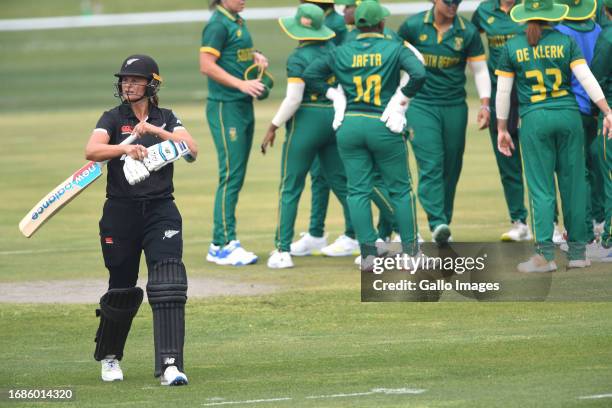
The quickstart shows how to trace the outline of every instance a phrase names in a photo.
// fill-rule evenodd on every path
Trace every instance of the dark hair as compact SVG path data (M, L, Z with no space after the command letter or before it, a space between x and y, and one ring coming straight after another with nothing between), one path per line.
M373 26L368 26L358 27L359 31L363 33L383 33L384 29L384 21L382 21L377 24Z
M544 23L542 20L533 20L529 21L527 26L526 31L527 40L530 46L536 46L539 42L541 38L542 34L542 27Z
M209 9L213 9L214 8L218 5L220 5L221 1L222 0L210 0L209 7Z

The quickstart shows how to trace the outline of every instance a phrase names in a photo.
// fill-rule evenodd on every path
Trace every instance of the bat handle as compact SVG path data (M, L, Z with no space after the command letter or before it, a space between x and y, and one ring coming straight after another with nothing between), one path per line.
M119 144L122 145L130 144L136 139L136 135L133 133L131 134Z

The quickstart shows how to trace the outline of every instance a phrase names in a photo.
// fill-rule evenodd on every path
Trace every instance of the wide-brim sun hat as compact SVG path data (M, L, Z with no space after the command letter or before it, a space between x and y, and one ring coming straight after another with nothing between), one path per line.
M335 35L334 31L324 25L324 11L319 7L313 4L305 3L298 7L296 15L292 17L279 18L278 22L285 33L291 38L295 40L327 40L333 38Z
M568 6L569 10L568 14L563 18L566 20L584 20L592 18L595 14L597 10L597 4L596 0L554 0L560 4L564 4Z
M525 0L522 4L518 4L513 7L510 13L512 20L516 22L523 22L532 20L555 21L559 21L565 18L569 11L569 7L564 4L557 4L552 1L554 0Z

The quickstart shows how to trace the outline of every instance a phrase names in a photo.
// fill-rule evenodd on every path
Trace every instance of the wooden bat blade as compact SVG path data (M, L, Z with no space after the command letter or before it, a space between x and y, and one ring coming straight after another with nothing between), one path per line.
M46 222L53 217L56 213L101 176L104 163L99 163L91 161L86 164L75 172L62 183L52 190L31 209L24 217L19 224L19 228L23 235L29 238Z

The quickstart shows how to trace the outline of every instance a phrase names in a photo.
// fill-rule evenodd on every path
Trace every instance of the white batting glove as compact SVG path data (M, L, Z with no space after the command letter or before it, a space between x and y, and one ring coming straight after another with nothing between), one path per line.
M385 123L388 129L395 133L402 133L407 124L406 117L406 111L408 108L409 98L404 95L399 88L388 103L381 117L381 121Z
M347 104L347 100L342 87L339 84L337 88L329 88L326 93L326 97L333 102L334 113L334 117L332 125L334 131L338 129L341 125L343 120Z
M185 142L180 142L176 143L170 140L167 140L147 148L148 154L143 160L143 163L150 172L158 170L166 165L183 157L188 155L190 151Z
M134 185L144 180L149 177L150 173L142 162L134 159L127 155L124 160L124 164L123 169L126 179L130 185Z

